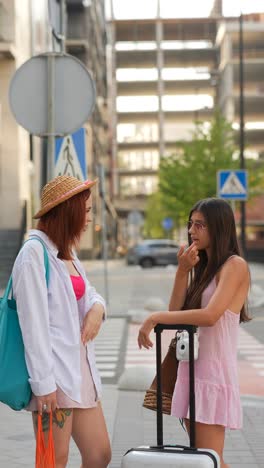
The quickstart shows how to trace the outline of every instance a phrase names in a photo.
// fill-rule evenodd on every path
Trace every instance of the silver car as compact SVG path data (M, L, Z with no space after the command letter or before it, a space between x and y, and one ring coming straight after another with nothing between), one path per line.
M150 240L144 240L128 250L126 259L128 265L140 265L144 268L150 268L157 265L161 265L165 266L171 264L177 264L177 254L179 247L174 241L167 239L152 239Z

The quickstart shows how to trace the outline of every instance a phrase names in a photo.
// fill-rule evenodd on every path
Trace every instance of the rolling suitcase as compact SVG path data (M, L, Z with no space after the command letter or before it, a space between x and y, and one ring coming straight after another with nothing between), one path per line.
M157 446L142 446L128 450L122 459L121 468L144 468L151 467L168 468L166 467L175 468L179 467L186 468L193 468L197 467L204 468L220 468L220 460L218 455L215 451L208 449L195 449L195 397L194 374L194 337L195 327L190 325L166 325L160 324L155 327L156 339L156 356L157 378ZM190 446L170 445L163 445L163 418L162 413L161 384L161 334L164 329L175 329L186 330L189 335L189 354L190 358L189 373L190 386L189 390L190 418Z

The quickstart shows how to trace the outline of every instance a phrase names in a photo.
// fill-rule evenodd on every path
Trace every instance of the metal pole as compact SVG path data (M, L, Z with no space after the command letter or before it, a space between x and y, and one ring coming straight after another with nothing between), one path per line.
M55 135L54 137L55 129L55 110L54 106L55 98L55 58L53 55L49 55L47 59L47 64L48 86L48 128L47 149L47 177L48 181L53 178L54 170L54 165L55 143Z
M102 212L102 248L104 268L104 292L106 304L109 305L109 298L108 277L107 261L108 255L107 240L106 217L105 194L105 173L103 164L98 164L99 181L100 189L101 202Z
M245 170L244 147L244 64L243 55L244 51L243 36L243 16L241 11L239 19L239 59L240 81L240 168ZM241 222L241 248L245 256L246 254L246 235L245 231L246 221L246 216L245 203L243 200L240 204Z
M194 353L194 326L192 326L188 329L189 337L189 379L190 385L189 392L189 405L190 411L189 409L190 417L190 447L195 448L196 446L196 437L195 414L195 376Z
M161 331L158 327L155 331L156 331L156 364L157 386L157 396L156 394L157 402L157 411L156 415L157 427L157 445L162 446L163 444L163 426L162 403L162 386L161 363ZM159 396L160 398L157 397Z
M65 39L66 21L66 5L65 0L60 0L60 48L62 53L65 53Z
M48 127L47 150L47 178L49 182L54 176L54 168L55 164L54 160L55 154L55 89L55 56L49 54L47 61L48 94ZM55 30L52 30L52 53L55 49L55 40L59 42L60 48L60 53L65 53L65 49L66 9L66 5L65 0L60 0L60 32L58 35Z

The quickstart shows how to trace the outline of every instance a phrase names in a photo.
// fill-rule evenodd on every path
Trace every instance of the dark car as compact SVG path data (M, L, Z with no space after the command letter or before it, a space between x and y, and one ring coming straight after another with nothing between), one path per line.
M166 239L152 239L150 240L144 240L128 250L126 259L128 265L140 265L144 268L149 268L157 265L161 265L165 266L171 264L177 265L177 254L179 247L174 241Z

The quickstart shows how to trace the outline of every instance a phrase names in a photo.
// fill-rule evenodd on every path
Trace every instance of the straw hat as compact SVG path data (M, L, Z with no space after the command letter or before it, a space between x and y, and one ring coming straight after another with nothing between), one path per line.
M63 175L55 178L44 186L41 196L41 208L32 218L36 219L41 217L53 208L67 200L77 194L89 189L97 183L97 179L90 181L92 180L81 181L74 177L65 175Z

